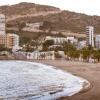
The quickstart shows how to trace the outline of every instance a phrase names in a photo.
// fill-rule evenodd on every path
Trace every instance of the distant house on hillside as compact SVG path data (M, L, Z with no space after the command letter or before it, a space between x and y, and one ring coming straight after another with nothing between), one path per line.
M47 40L53 40L55 45L63 44L65 42L69 42L73 44L74 43L78 41L75 37L54 37L48 36L45 38L45 42Z

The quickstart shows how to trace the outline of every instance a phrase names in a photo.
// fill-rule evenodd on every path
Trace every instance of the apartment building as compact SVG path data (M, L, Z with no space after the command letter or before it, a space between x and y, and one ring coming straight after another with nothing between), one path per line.
M15 34L7 34L1 35L0 33L0 45L4 45L4 46L13 50L17 50L19 47L19 36Z
M4 45L4 46L13 50L15 50L19 49L19 36L16 34L7 34L6 31L6 19L5 15L1 14L0 15L0 45Z
M6 31L6 23L5 25L6 21L5 15L1 14L0 15L0 35L2 35L6 34L5 29Z
M19 36L16 34L7 34L7 47L10 48L15 51L18 49L19 49Z
M94 47L94 27L92 26L88 26L86 27L87 39L87 45L89 46L90 44L90 46Z
M96 35L95 40L95 45L97 49L100 49L100 35Z

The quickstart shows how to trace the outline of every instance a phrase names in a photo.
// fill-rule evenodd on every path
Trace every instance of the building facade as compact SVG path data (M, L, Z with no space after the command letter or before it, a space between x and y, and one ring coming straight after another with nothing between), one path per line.
M7 34L6 31L6 19L5 15L1 14L0 15L0 45L6 46L5 47L13 50L17 50L19 47L19 36L16 34Z
M31 53L27 53L27 59L42 60L54 60L55 59L55 55L54 51L42 52L35 51Z
M13 50L17 50L19 47L19 36L15 34L7 34L1 35L0 33L0 45L4 45L5 47Z
M6 32L6 19L5 15L1 14L0 15L0 35L2 35L6 34L5 30Z
M7 34L7 47L13 49L11 50L16 51L18 48L19 50L19 36L16 34Z
M95 40L95 45L97 49L100 49L100 35L96 35Z
M73 44L73 43L77 42L77 38L76 40L75 37L54 37L48 36L45 38L45 42L47 40L53 40L55 45L59 45L64 43L65 42L69 42Z
M87 45L90 46L94 47L94 27L92 26L88 26L86 27L87 39Z
M7 47L7 35L6 34L2 35L4 34L0 34L0 45L2 45L6 47Z

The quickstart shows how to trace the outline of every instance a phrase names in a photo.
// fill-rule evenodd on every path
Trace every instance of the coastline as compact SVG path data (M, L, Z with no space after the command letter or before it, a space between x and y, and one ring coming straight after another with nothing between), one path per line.
M74 75L81 77L89 81L91 85L90 86L89 88L84 89L78 93L72 96L68 97L64 97L57 99L60 100L100 100L100 88L99 90L100 86L100 80L99 82L100 73L100 63L96 64L90 63L78 62L74 62L62 60L25 60L24 58L24 61L30 61L34 62L41 63L54 66L54 67L62 70L67 71ZM12 59L6 59L8 60L12 60ZM16 59L13 59L13 61L14 60Z
M42 60L38 61L35 60L32 62L36 62L45 64L55 66L57 68L61 69L65 71L67 71L73 74L74 75L81 77L89 81L91 85L90 86L89 88L84 89L78 93L72 96L59 98L58 100L100 100L100 88L99 90L100 84L100 80L99 82L100 74L100 63L96 64L92 63L76 62L67 61L63 60L52 60L54 61L50 60Z

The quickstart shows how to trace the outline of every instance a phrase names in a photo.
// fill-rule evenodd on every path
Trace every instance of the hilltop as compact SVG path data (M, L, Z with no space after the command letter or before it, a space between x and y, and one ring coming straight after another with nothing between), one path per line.
M30 23L43 22L47 23L43 26L43 29L47 29L49 28L50 30L57 31L63 31L70 32L74 33L85 34L85 27L88 25L93 25L95 28L95 33L100 33L100 16L92 16L84 14L72 12L70 11L63 11L58 8L46 5L42 5L31 3L29 3L23 2L18 4L12 5L10 5L0 6L0 13L6 13L7 19L7 28L8 26L11 30L16 28L18 23Z

